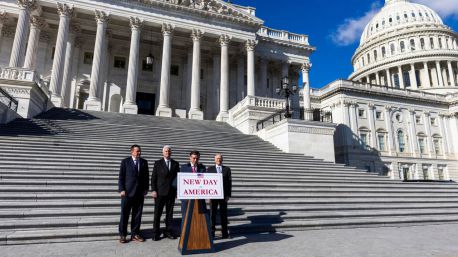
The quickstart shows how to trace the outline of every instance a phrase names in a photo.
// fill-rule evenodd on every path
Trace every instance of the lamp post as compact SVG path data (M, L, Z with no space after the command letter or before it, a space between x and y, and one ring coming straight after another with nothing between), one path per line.
M289 78L286 76L282 78L280 87L276 89L276 93L281 96L285 97L286 98L285 115L284 113L285 118L291 118L292 115L289 110L289 98L296 93L297 93L297 87L298 86L294 85L291 87L290 88L289 82Z
M151 29L151 42L150 51L147 57L146 58L146 64L149 65L153 65L154 60L154 56L152 55L152 51L153 37L153 33Z

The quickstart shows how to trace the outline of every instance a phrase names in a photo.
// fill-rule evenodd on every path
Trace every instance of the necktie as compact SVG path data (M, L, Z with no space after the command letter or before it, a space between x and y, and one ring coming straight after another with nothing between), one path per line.
M217 173L221 173L221 166L218 166L217 169Z
M196 173L196 167L194 166L192 166L192 172L195 173Z
M138 165L138 160L134 160L135 169L138 174L139 170L137 163Z
M169 171L170 171L170 162L168 159L166 162L166 165Z

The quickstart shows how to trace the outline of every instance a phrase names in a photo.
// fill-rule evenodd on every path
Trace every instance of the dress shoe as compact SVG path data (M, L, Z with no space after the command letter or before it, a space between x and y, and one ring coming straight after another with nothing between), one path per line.
M137 235L133 236L132 236L131 240L134 241L140 242L144 242L145 241L141 236Z
M119 242L123 244L128 242L128 241L125 236L120 236Z
M154 235L152 238L153 241L159 241L160 240L160 236L158 235Z
M173 234L169 233L166 233L163 235L169 239L176 239L176 238Z

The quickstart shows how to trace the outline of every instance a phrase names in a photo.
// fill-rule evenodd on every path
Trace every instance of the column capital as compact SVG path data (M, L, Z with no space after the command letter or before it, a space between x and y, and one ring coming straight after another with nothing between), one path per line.
M72 16L74 12L74 8L73 5L69 5L61 3L57 3L57 11L60 16L72 17L70 16Z
M385 110L389 112L393 109L393 106L387 105L388 106L384 106Z
M37 0L17 0L17 3L20 9L24 9L33 10L37 8L36 1Z
M163 35L165 36L169 36L173 34L174 30L174 25L166 23L163 23L162 26L162 30L161 30Z
M370 110L374 110L375 108L375 104L371 103L369 103L368 106Z
M312 66L312 64L308 62L301 64L301 71L303 72L307 72L307 74L310 70Z
M0 11L0 24L4 24L8 22L9 18L9 14L8 13L4 11Z
M409 108L408 110L411 115L415 115L416 111L415 109Z
M428 117L430 116L430 112L426 111L425 110L424 114L427 118Z
M219 42L221 46L228 46L231 40L231 36L224 34L222 35L220 35L220 37L218 41Z
M95 20L99 23L107 23L109 20L109 13L105 12L106 11L95 10Z
M143 20L137 17L131 17L133 16L129 17L129 23L132 30L140 30L142 28L143 24Z
M258 43L258 41L257 40L253 40L249 39L251 40L247 40L245 45L248 52L249 51L254 51L255 48Z
M44 18L37 16L31 16L30 21L30 22L32 26L37 28L41 30L47 27L47 24Z
M191 39L194 41L200 41L200 40L202 37L204 33L203 31L199 29L193 28L191 34Z

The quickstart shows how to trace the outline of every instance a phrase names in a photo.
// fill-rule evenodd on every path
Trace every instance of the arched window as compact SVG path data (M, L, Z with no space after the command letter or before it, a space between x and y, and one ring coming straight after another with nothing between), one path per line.
M378 56L377 55L377 50L374 50L373 55L374 53L374 61L377 61Z
M402 53L405 52L405 45L404 41L401 41L400 44L400 50Z
M443 38L439 38L438 40L439 44L439 49L442 49L443 48L442 39Z
M381 49L382 51L382 58L386 57L386 49L384 45Z
M393 42L390 46L390 51L391 55L394 55L395 53L395 46Z
M368 64L371 62L370 55L368 52L367 56L367 60Z
M420 46L423 51L425 48L425 42L424 38L421 38L420 41Z
M399 130L397 133L398 145L399 151L400 153L404 153L406 150L405 145L405 141L404 134L402 130Z
M410 49L411 51L415 51L416 49L415 45L415 41L416 40L412 39L410 41Z
M432 50L433 49L435 48L434 41L434 40L431 36L430 40L430 44Z
M421 154L425 154L427 152L426 149L426 135L422 133L420 133L417 135L418 139L418 145L420 153Z

